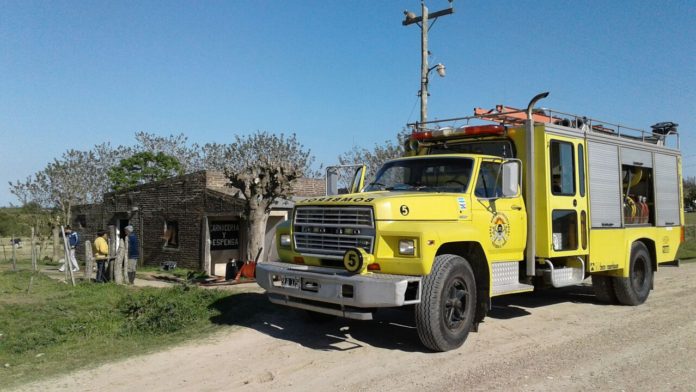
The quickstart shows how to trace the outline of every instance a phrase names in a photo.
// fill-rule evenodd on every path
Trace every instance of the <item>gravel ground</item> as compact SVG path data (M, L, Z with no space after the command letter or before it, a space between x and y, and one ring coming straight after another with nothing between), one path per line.
M409 312L396 310L380 313L378 320L369 322L338 320L323 324L313 324L300 312L279 307L272 314L263 313L242 329L223 331L203 341L195 341L157 353L136 357L24 386L21 391L124 391L145 390L149 391L308 391L359 391L363 390L396 391L444 390L563 391L696 391L696 263L688 263L679 268L665 267L656 273L655 287L646 303L637 307L602 305L596 301L590 286L585 285L538 293L501 297L494 300L491 314L460 349L445 353L428 353L420 344ZM234 297L236 301L267 301L260 292L253 290Z

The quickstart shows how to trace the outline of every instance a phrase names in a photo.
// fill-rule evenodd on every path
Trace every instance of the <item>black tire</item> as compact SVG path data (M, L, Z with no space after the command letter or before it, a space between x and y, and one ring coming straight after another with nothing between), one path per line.
M617 299L621 304L634 306L644 303L648 296L652 285L653 274L651 258L647 248L642 242L634 242L631 248L629 278L614 278L613 283Z
M615 291L613 282L614 278L610 276L592 275L592 284L593 290L598 300L601 302L609 304L618 304L618 300Z
M428 348L435 351L448 351L458 348L463 344L472 328L475 316L476 304L476 286L474 274L470 265L463 257L447 254L436 257L430 274L423 279L422 287L421 302L415 306L415 320L418 334L421 341Z

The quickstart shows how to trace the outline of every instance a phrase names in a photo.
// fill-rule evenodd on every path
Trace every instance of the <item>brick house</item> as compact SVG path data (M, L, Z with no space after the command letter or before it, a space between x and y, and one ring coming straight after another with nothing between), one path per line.
M212 275L224 275L224 264L231 258L244 259L246 234L243 223L244 215L244 201L236 196L236 190L227 186L227 179L221 172L201 171L135 187L128 190L104 194L102 203L74 207L72 227L80 232L83 240L77 250L78 255L84 255L84 240L94 241L97 231L113 226L119 231L131 224L140 241L140 265L157 266L166 261L175 261L179 267L202 270ZM323 179L311 179L303 178L296 180L294 187L296 196L289 200L280 200L273 205L266 229L266 239L261 261L276 257L274 232L277 225L287 219L296 198L325 195L325 184Z

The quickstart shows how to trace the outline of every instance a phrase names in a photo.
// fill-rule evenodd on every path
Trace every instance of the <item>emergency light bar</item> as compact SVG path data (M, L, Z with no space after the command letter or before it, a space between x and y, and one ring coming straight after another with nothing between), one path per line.
M506 127L502 125L478 125L474 126L463 126L455 129L451 127L446 127L435 130L431 130L415 132L412 133L411 138L413 140L421 141L436 138L456 136L485 136L494 135L499 136L504 135Z

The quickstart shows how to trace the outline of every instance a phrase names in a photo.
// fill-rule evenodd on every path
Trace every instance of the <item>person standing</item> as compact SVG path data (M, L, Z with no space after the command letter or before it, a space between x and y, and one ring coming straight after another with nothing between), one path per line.
M64 272L66 264L70 263L69 264L73 272L79 271L79 265L75 254L75 250L79 242L79 234L71 229L69 225L64 228L65 234L68 240L69 250L69 260L59 268L59 271Z
M105 270L109 255L109 248L108 244L107 239L108 232L104 230L99 230L97 233L97 237L94 242L94 254L95 260L97 264L97 269L96 282L102 283L106 282Z
M133 284L135 279L137 264L139 256L139 243L136 235L134 232L133 226L129 225L125 227L126 239L128 242L128 252L127 259L128 257L127 265L128 279L130 284Z

